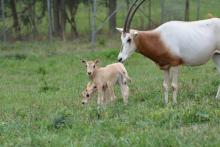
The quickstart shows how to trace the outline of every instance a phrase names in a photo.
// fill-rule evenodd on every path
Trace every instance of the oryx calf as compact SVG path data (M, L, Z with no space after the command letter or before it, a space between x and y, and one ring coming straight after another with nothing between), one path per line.
M97 65L99 62L99 60L91 61L82 60L82 64L83 62L85 64L87 69L87 73L90 79L96 86L98 93L98 98L97 103L99 104L103 104L104 102L105 91L107 91L108 89L110 100L112 101L116 98L115 95L114 90L114 86L117 82L119 84L123 98L124 103L127 104L128 100L129 90L129 88L127 84L127 81L130 80L129 75L128 77L127 71L122 63L116 63L108 65L104 67L98 67Z
M83 97L82 104L87 104L91 98L92 95L97 89L96 85L92 82L89 82L86 86L85 90L82 92Z
M97 90L97 88L95 84L94 83L90 81L86 86L85 90L82 92L83 97L82 104L87 104L91 99L93 95ZM107 90L107 85L105 85L103 86L104 96L104 101L105 103L109 102L109 90Z

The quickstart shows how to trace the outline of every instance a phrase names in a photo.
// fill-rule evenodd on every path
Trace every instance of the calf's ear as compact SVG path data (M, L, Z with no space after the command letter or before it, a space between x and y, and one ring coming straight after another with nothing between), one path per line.
M96 59L95 61L95 65L96 64L100 63L99 59Z

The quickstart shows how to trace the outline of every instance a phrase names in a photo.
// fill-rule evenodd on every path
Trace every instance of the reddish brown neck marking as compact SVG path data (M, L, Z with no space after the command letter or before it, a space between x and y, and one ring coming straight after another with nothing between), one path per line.
M137 47L137 52L138 52L154 61L155 63L159 65L161 69L165 70L170 68L172 66L177 66L181 64L182 64L182 60L178 57L174 55L171 53L169 48L167 48L161 40L160 37L160 35L154 32L146 31L140 31L134 40Z

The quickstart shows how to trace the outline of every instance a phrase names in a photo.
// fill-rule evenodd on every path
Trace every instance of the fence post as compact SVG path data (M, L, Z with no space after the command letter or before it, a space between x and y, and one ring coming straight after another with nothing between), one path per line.
M4 5L4 0L1 0L1 4L2 14L3 28L3 41L6 42L6 31L5 18Z
M95 45L96 39L96 0L93 0L92 7L92 14L91 23L92 27L91 25L92 29L92 32L91 41L93 45Z
M200 0L197 0L197 20L201 19L200 18Z
M49 33L48 31L49 41L53 40L52 39L52 28L51 15L51 1L49 0L47 0L48 14L48 27Z

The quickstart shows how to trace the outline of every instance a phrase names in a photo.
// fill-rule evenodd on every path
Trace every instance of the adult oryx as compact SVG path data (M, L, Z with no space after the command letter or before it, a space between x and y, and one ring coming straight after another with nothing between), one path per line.
M177 92L178 84L177 86L178 71L178 67L181 65L195 66L205 64L208 60L212 58L217 67L217 68L220 73L220 18L213 18L209 19L190 22L178 21L171 21L163 24L154 30L146 31L130 30L130 25L133 17L135 13L138 8L145 0L136 0L130 8L126 17L123 29L121 28L117 28L121 33L122 48L118 56L118 62L124 62L132 53L137 52L149 58L159 65L160 69L164 70L164 80L163 84L164 92L165 103L168 103L168 98L169 80L170 70L172 73L172 78L173 98L173 102L176 103ZM216 98L220 98L220 87L219 85Z

